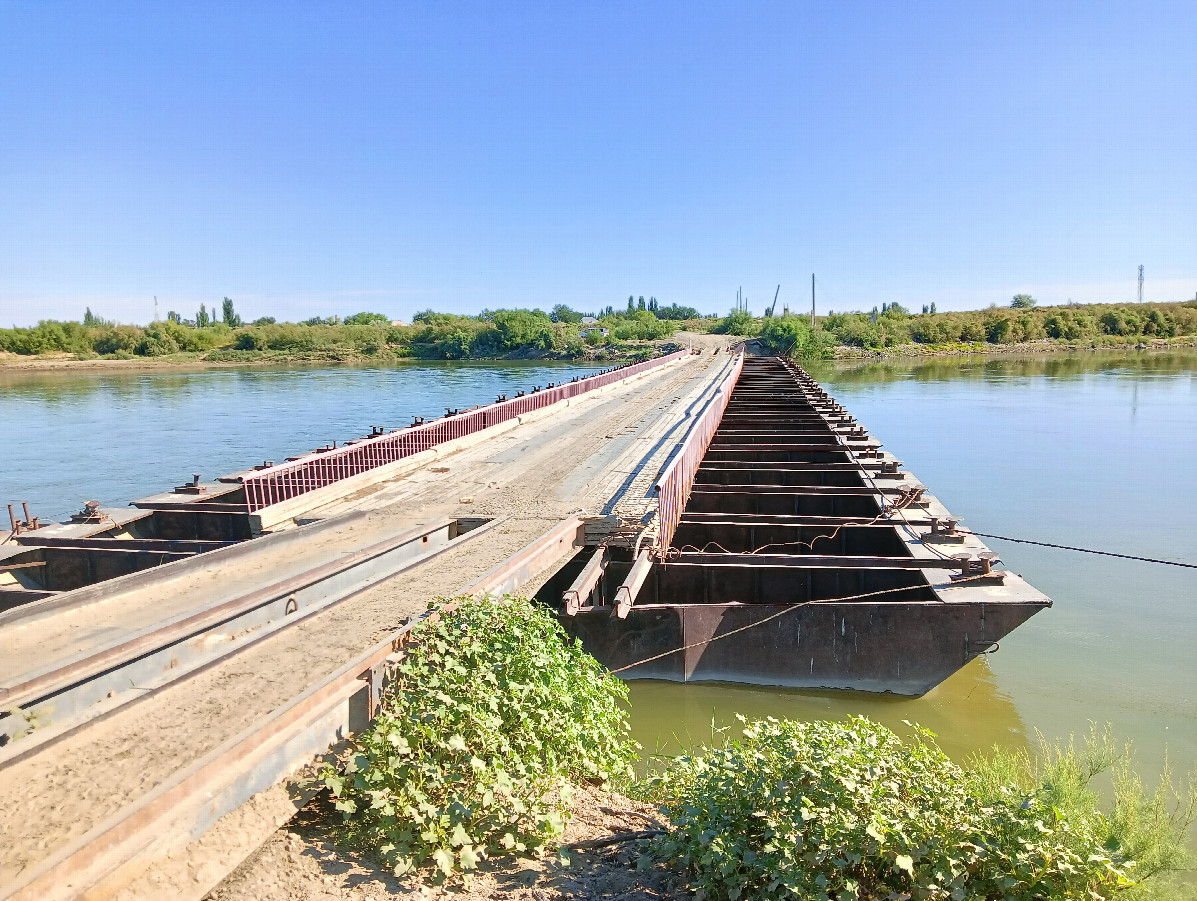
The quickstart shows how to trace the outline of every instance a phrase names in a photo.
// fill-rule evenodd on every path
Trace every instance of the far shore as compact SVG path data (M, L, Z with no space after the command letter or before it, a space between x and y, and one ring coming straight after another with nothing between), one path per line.
M623 363L637 359L647 350L671 349L688 345L702 348L725 347L744 341L752 342L754 338L696 333L678 332L672 338L642 342L630 349L626 345L607 354L601 346L589 349L584 356L571 357L525 350L499 357L473 358L458 361L430 360L417 357L375 356L346 354L275 354L236 360L208 360L205 353L181 353L168 356L120 358L110 357L81 358L71 354L59 353L31 356L0 352L0 373L62 371L80 372L198 370L275 366L319 367L345 365L389 365L456 362L463 363L523 362L557 363L577 365ZM876 350L842 345L835 348L832 362L856 362L894 358L908 358L985 356L996 357L1110 351L1164 351L1197 347L1197 336L1135 342L1101 343L1044 340L1014 344L936 345L906 344Z

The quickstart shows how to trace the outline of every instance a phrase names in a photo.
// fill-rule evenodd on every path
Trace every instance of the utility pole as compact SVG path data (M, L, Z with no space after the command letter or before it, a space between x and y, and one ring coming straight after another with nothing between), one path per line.
M812 330L815 326L816 308L815 281L815 275L813 272L811 281L812 293L811 322Z
M1144 270L1144 266L1140 265L1138 268L1138 303L1142 304L1143 300Z
M154 322L159 321L159 313L158 300L156 296L154 296Z

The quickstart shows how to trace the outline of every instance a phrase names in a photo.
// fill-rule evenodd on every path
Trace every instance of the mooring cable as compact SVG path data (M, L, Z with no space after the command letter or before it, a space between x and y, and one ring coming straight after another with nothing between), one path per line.
M1197 564L1126 554L1032 540L979 532L957 527L958 532L983 537L1051 548L1138 561L1193 569L1197 569Z
M702 641L676 648L609 671L614 675L683 651L705 646L772 621L794 611L810 605L819 605L855 601L867 598L919 589L948 589L958 587L964 584L989 577L982 574L958 579L950 584L932 585L914 585L885 589L872 592L842 597L807 601L786 606L781 610L762 619Z

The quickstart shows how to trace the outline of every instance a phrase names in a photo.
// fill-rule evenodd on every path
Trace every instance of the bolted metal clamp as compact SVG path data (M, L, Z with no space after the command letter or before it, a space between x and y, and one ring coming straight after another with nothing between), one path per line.
M952 555L952 559L960 566L960 572L952 574L950 578L955 581L959 580L1004 582L1005 576L1005 571L992 569L992 563L1001 559L995 551L983 551L974 558L968 553L961 553Z
M178 486L173 489L174 493L183 494L198 494L208 490L204 487L201 487L199 483L201 476L200 474L193 474L191 482Z
M100 506L100 501L86 501L81 511L71 515L71 521L75 523L97 523L102 521L105 517L99 512Z
M931 531L923 536L924 542L928 542L944 544L951 543L959 544L964 542L964 534L956 530L958 520L954 518L948 518L930 517Z

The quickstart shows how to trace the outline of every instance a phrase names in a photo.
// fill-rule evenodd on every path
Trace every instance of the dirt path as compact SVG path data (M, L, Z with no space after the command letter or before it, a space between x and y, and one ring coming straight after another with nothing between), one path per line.
M277 833L207 897L207 901L379 901L396 897L420 901L427 899L538 901L601 898L611 901L649 901L693 897L684 878L659 864L642 871L636 866L642 851L636 842L570 855L570 866L563 866L554 854L538 859L507 857L485 862L468 889L435 887L416 880L400 880L368 858L335 845L325 824L328 813L315 803ZM563 842L567 844L662 827L658 812L650 806L618 795L587 788L577 788Z
M203 673L120 712L99 725L5 769L0 780L0 884L6 883L163 781L269 711L296 696L375 643L408 616L423 610L432 598L456 594L576 509L599 509L612 499L601 494L608 481L590 478L577 492L564 497L556 490L598 455L601 462L635 455L637 433L668 431L667 420L679 415L687 399L698 394L726 358L704 354L584 404L580 404L448 458L449 473L419 472L385 486L363 505L403 518L435 509L458 515L504 515L513 517L476 543L467 543L262 642Z

